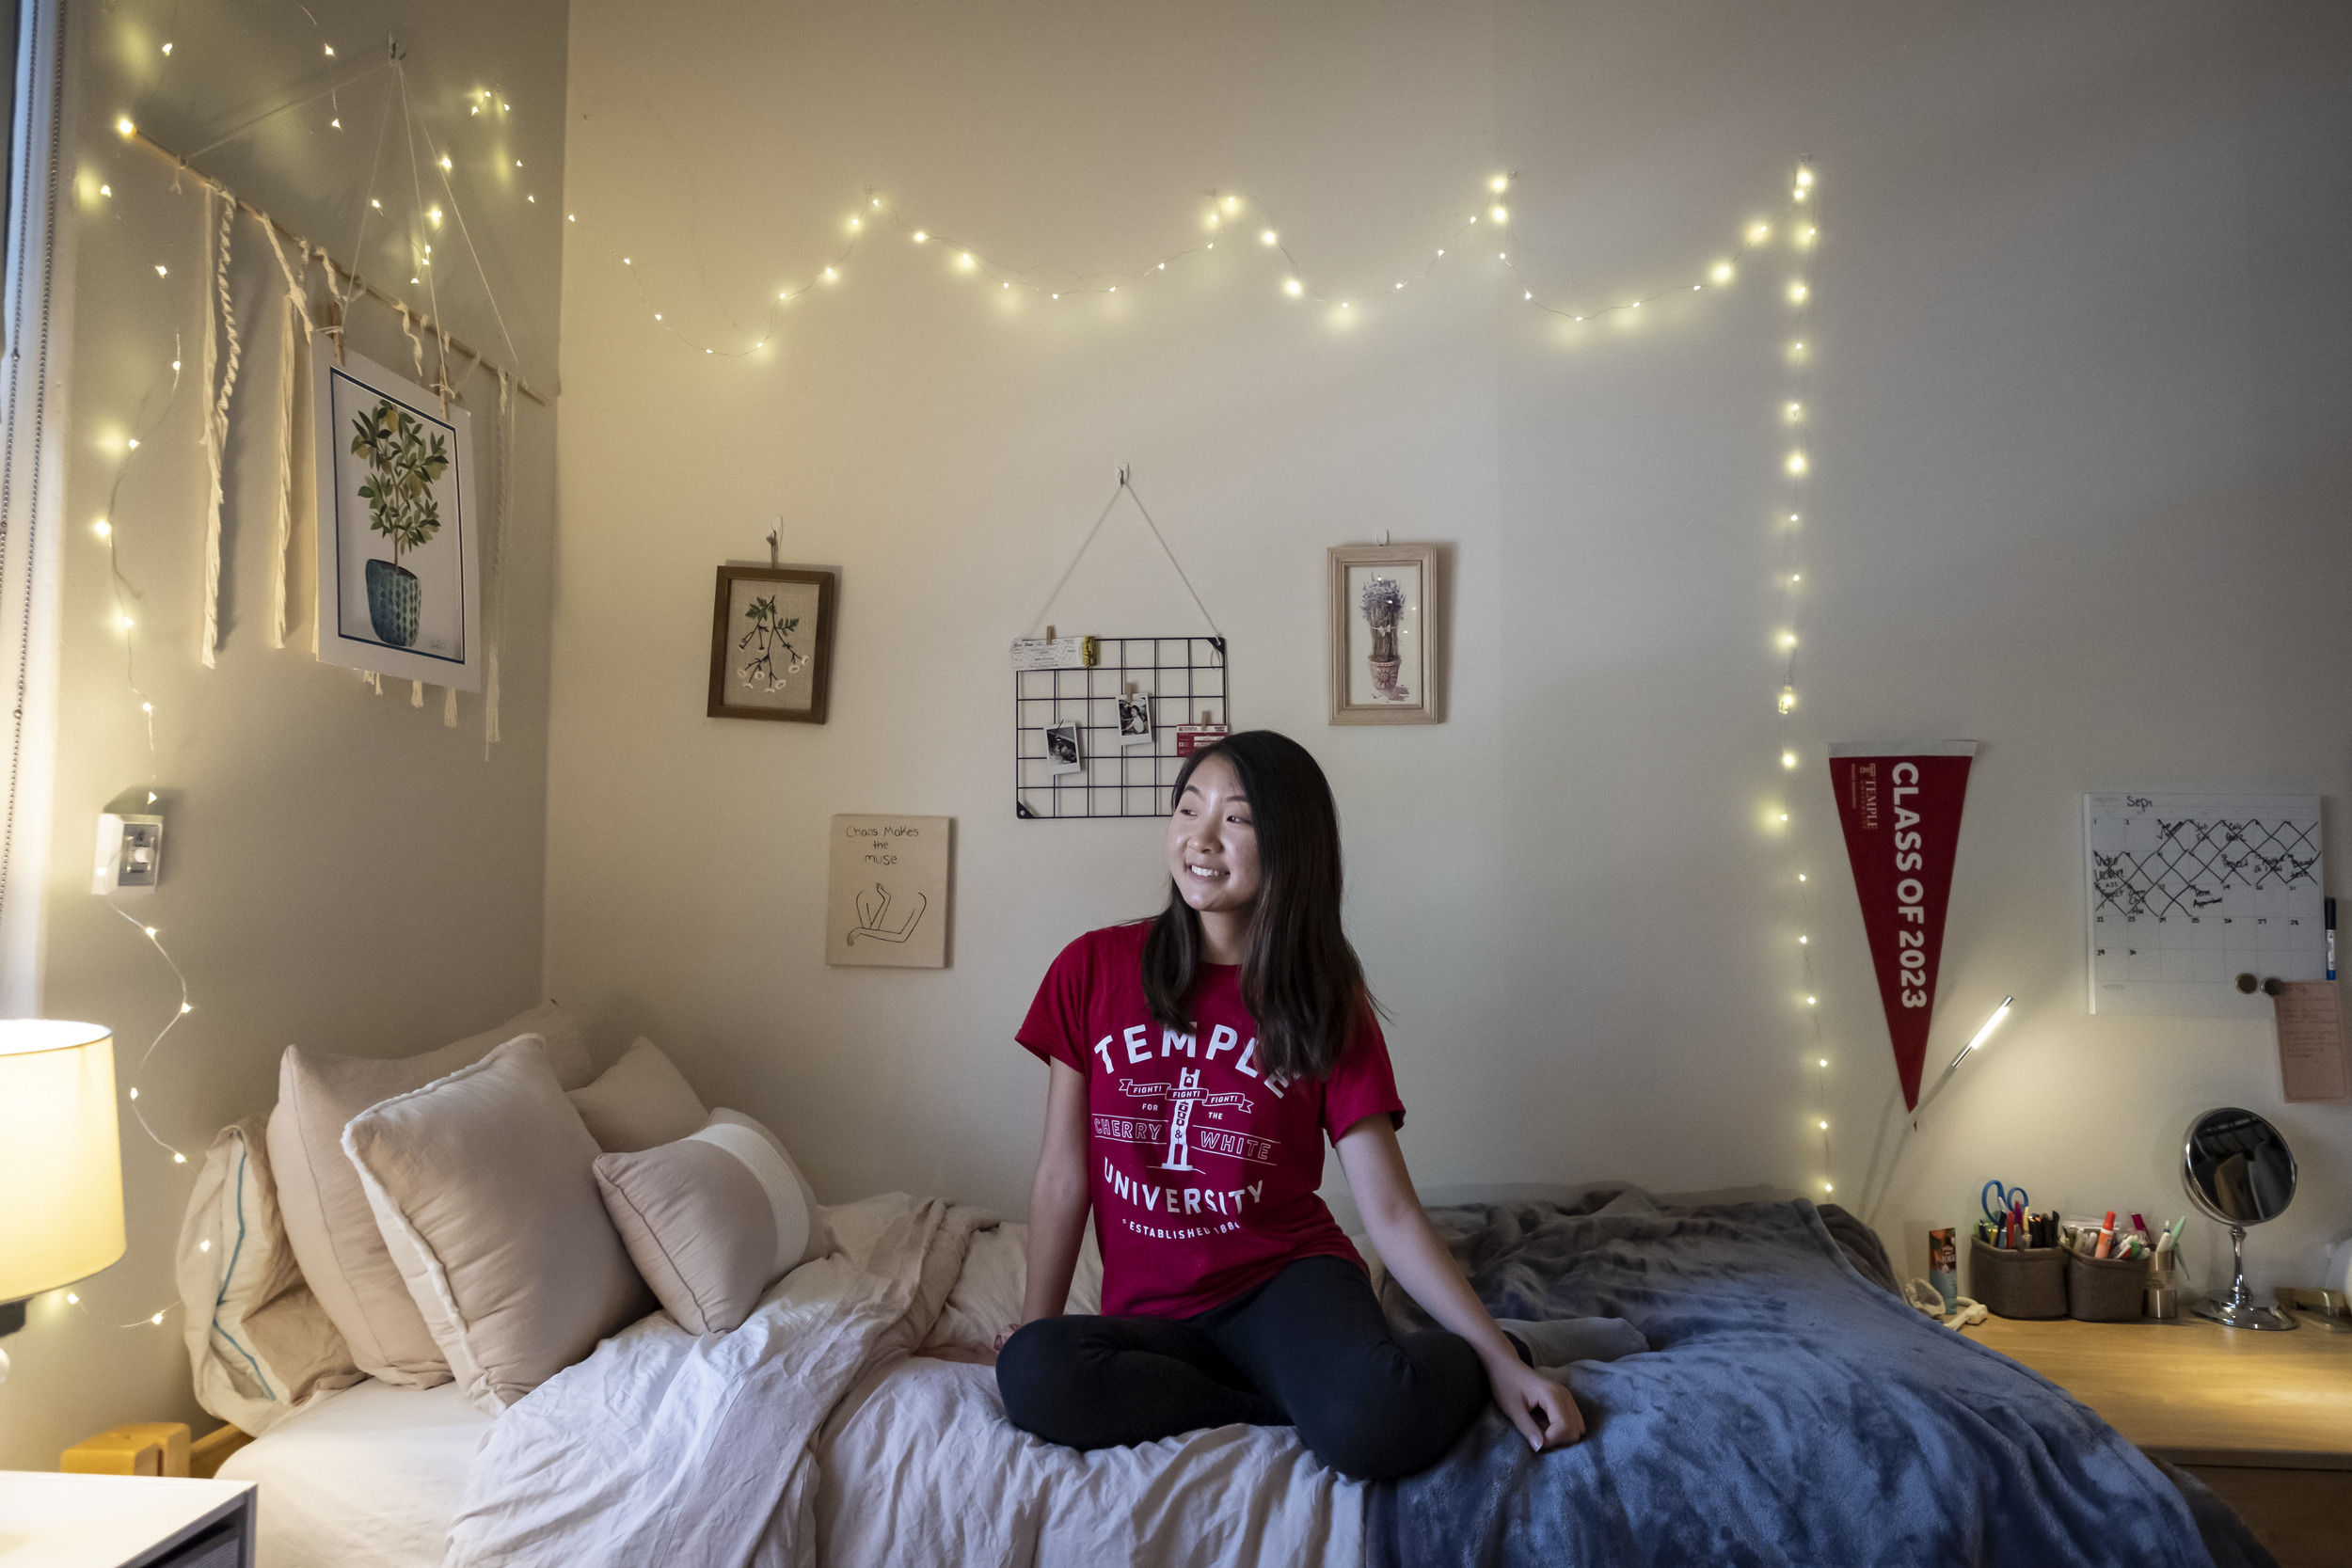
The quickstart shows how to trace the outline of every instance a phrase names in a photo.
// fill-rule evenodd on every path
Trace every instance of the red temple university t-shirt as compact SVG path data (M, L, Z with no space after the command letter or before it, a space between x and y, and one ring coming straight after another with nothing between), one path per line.
M1326 1255L1361 1260L1316 1194L1324 1168L1324 1146L1370 1115L1404 1117L1383 1036L1367 1009L1328 1079L1283 1082L1266 1071L1259 1055L1257 1025L1242 1001L1238 966L1202 965L1191 1004L1193 1028L1180 1033L1152 1021L1141 983L1140 959L1149 922L1094 930L1069 944L1050 968L1016 1039L1041 1058L1061 1061L1087 1077L1090 1120L1089 1183L1104 1267L1103 1309L1105 1314L1190 1318L1251 1290L1297 1259Z

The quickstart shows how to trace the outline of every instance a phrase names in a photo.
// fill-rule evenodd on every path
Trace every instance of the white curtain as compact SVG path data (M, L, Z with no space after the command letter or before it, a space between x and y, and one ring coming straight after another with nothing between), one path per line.
M5 291L0 311L7 354L0 360L0 1017L37 1015L41 896L48 845L56 724L57 625L72 265L70 159L66 0L21 0L16 8Z

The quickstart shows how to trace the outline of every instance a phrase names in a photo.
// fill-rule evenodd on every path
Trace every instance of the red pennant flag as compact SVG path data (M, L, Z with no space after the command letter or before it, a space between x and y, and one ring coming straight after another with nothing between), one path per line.
M1976 742L1932 741L1885 746L1839 743L1829 748L1832 780L1906 1103L1916 1109L1965 787Z

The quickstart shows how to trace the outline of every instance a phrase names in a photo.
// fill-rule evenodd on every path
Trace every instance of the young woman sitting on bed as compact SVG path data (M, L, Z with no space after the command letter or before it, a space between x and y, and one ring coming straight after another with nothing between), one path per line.
M1047 1118L1032 1194L1024 1320L997 1336L997 1379L1009 1419L1039 1437L1080 1449L1131 1445L1224 1423L1291 1424L1319 1459L1354 1479L1387 1479L1421 1470L1446 1452L1489 1396L1537 1450L1578 1439L1584 1423L1566 1388L1532 1370L1541 1325L1497 1326L1427 1225L1395 1138L1405 1114L1359 963L1341 927L1342 859L1335 804L1326 778L1307 750L1278 733L1238 733L1194 755L1177 778L1165 847L1170 900L1156 919L1091 931L1071 943L1051 965L1017 1040L1050 1065ZM1381 1313L1362 1262L1318 1196L1325 1134L1335 1144L1357 1202L1385 1266L1443 1328L1398 1338ZM1090 1207L1104 1263L1102 1316L1063 1315Z

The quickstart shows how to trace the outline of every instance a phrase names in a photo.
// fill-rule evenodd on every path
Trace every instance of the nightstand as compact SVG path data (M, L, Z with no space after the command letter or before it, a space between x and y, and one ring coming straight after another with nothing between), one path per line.
M2191 1471L2233 1508L2285 1568L2352 1562L2352 1337L2307 1325L2285 1334L2227 1329L2185 1316L2174 1322L2096 1323L1991 1319L1968 1331L1971 1338L2033 1369L2091 1408L2142 1450Z
M0 1470L0 1568L254 1568L256 1488L250 1482Z

